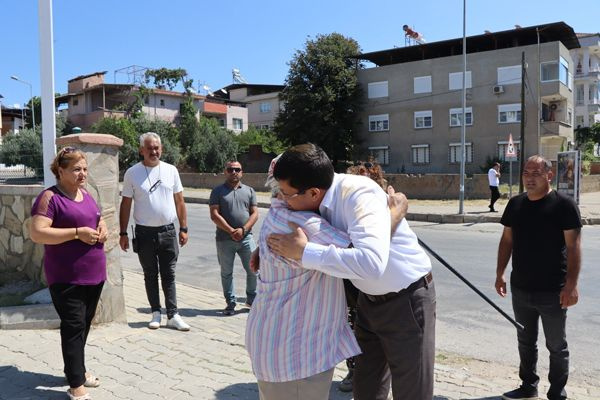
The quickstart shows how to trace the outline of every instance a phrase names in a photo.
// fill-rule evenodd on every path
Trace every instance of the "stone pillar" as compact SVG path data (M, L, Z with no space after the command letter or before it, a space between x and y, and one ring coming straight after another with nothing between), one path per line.
M124 141L112 135L88 133L66 135L56 139L56 144L60 147L70 146L80 149L86 154L88 166L88 177L87 190L94 198L102 211L102 216L108 227L108 238L104 246L107 259L107 277L96 314L94 323L118 322L126 322L126 316L123 289L123 276L120 262L119 229L119 216L118 212L120 203L119 188L119 174L118 155L119 149Z

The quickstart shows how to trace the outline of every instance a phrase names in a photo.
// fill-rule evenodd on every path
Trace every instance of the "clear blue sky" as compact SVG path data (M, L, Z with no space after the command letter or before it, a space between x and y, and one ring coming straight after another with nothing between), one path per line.
M336 32L356 39L365 53L404 45L403 25L407 24L423 35L428 42L444 40L462 36L462 0L421 0L412 2L400 0L307 0L299 1L277 0L241 0L219 1L197 0L103 0L99 1L75 0L53 0L55 92L66 93L67 80L79 75L107 70L106 81L113 83L113 70L133 65L150 67L185 68L194 81L207 84L214 90L232 83L231 70L236 66L249 83L283 84L287 74L289 61L296 50L302 49L307 37ZM467 35L482 34L484 30L497 31L512 29L515 24L526 26L562 21L572 26L576 32L594 33L600 31L600 0L581 0L574 2L559 0L467 0ZM23 103L29 99L29 87L9 78L12 74L32 83L34 95L40 95L40 83L37 0L0 0L1 11L0 28L0 92L3 104Z

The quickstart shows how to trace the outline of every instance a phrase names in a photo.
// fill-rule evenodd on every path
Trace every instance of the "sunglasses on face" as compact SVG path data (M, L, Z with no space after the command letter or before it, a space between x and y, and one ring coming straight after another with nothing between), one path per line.
M242 171L242 168L236 167L227 167L226 171L229 173L233 173L234 172L238 173Z

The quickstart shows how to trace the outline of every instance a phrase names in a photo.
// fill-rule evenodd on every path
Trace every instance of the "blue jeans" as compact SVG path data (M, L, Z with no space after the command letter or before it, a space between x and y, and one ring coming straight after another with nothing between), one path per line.
M546 346L550 354L549 376L550 387L547 394L548 399L555 400L567 399L565 388L568 379L569 363L569 353L566 338L566 309L561 309L559 292L528 292L512 287L512 301L516 320L524 326L524 331L518 331L518 347L520 358L519 376L525 388L537 389L539 378L536 369L538 354L537 346L538 328L538 320L541 319L546 339Z
M236 253L238 254L246 273L246 289L247 303L252 304L256 295L257 275L250 270L250 262L251 254L256 247L252 234L248 233L242 240L238 242L231 240L216 241L218 261L221 269L221 278L224 297L228 305L237 301L234 293L233 272L234 261Z

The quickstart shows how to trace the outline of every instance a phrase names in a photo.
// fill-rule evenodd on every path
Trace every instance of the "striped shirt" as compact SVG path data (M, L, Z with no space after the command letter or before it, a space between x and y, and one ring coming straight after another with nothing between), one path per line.
M361 353L348 322L343 280L313 270L303 269L300 262L273 255L265 241L270 233L289 233L288 220L301 226L311 242L347 248L350 243L348 235L334 228L317 214L310 212L291 212L284 202L275 199L261 228L259 243L260 251L260 271L256 298L252 306L247 323L245 341L254 373L259 381L282 382L307 378L335 367L340 362L349 357Z

